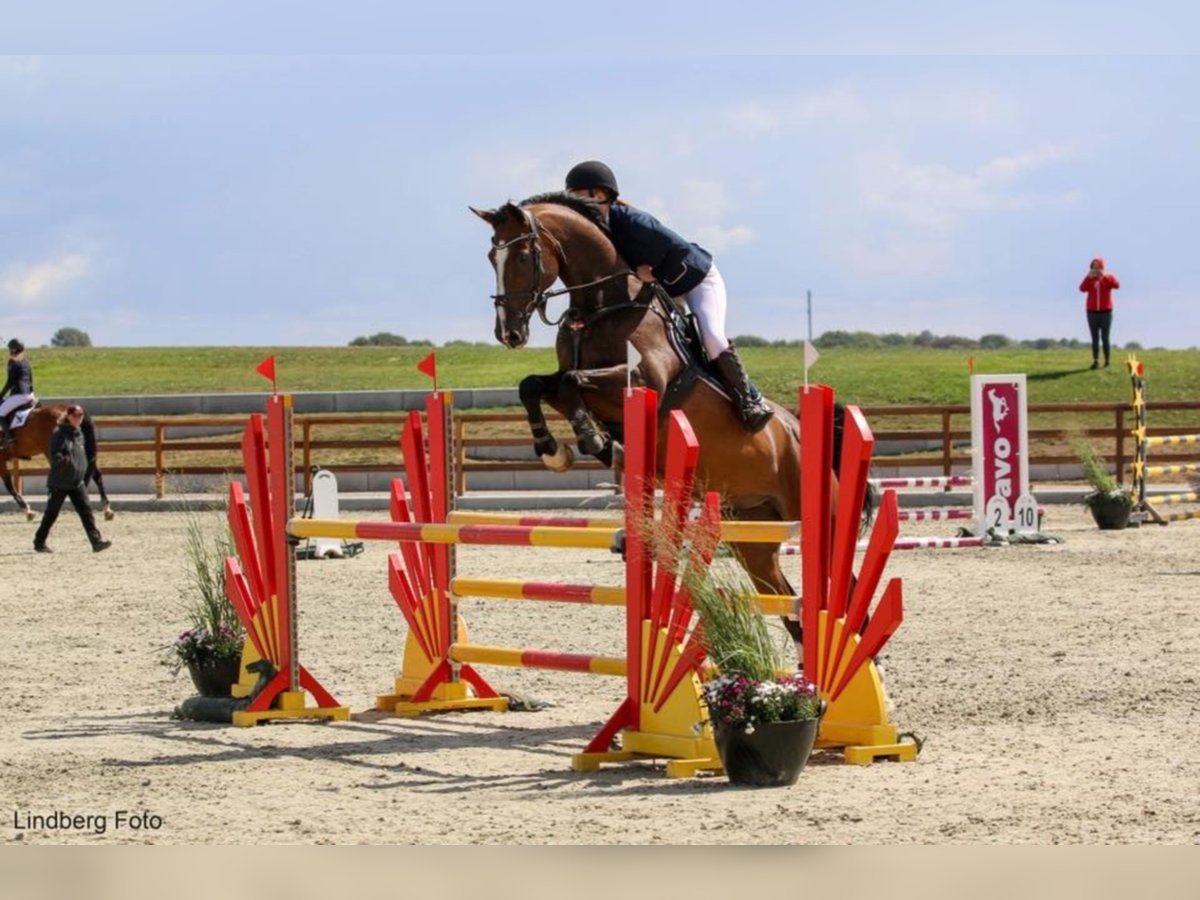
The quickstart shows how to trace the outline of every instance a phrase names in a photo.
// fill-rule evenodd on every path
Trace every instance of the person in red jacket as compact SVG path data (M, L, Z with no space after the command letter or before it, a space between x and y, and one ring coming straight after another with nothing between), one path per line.
M1102 340L1105 367L1110 366L1110 335L1113 313L1112 291L1121 287L1115 275L1104 271L1105 264L1102 258L1097 257L1091 260L1089 272L1080 284L1079 290L1087 295L1086 304L1086 315L1091 338L1092 354L1093 359L1091 369L1099 368L1099 351Z

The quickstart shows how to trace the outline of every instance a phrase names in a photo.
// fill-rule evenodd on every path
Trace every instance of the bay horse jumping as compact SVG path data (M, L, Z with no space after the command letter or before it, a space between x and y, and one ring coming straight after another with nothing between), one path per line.
M520 397L528 416L536 451L551 470L566 471L573 463L573 453L550 433L540 405L544 402L569 420L580 451L617 468L620 464L620 427L627 372L627 341L642 356L631 375L634 384L652 387L660 396L660 420L674 407L685 412L701 446L695 480L699 490L718 490L729 517L752 520L795 521L799 519L800 426L793 412L771 402L774 415L758 432L746 432L728 396L711 380L701 375L671 338L671 323L679 313L661 287L638 280L609 239L603 219L593 203L564 193L549 193L490 210L470 209L494 229L489 257L496 274L494 335L499 343L516 350L528 342L530 320L535 311L548 325L557 325L557 372L528 376L520 383ZM795 595L780 567L777 544L742 543L733 545L759 591ZM557 322L550 322L545 311L548 298L568 293L570 306ZM549 291L560 278L565 288ZM665 460L660 452L659 475ZM795 622L788 627L796 638Z
M9 447L0 450L0 476L5 487L24 513L28 521L32 521L37 515L15 487L9 464L14 459L29 460L40 454L50 463L49 453L51 437L67 407L64 403L36 407L30 411L24 425L12 432L13 442ZM103 514L106 520L114 519L115 514L111 507L103 482L103 476L96 463L95 429L89 414L85 411L81 425L88 461L88 470L85 480L85 486L93 479L100 493Z

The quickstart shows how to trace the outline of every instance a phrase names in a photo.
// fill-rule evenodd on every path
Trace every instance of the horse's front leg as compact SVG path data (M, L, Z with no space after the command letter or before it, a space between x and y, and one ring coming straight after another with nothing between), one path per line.
M561 473L570 469L574 460L574 455L569 446L559 443L549 429L542 410L542 403L549 405L566 417L567 413L559 397L563 372L559 371L549 375L529 375L519 383L519 397L526 411L531 433L534 439L534 449L549 470Z
M574 370L563 373L559 396L567 409L567 417L577 438L577 445L580 452L596 457L605 466L620 465L620 448L609 435L601 431L588 409L585 394L608 399L615 410L619 410L622 402L622 391L626 385L629 372L628 365L620 364L605 368ZM639 370L633 369L632 383L640 387L644 383Z

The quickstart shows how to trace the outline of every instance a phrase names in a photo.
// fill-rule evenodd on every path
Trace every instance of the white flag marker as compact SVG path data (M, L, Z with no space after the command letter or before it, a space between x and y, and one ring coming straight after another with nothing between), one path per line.
M627 341L627 396L632 394L632 375L634 371L641 362L642 357L632 343Z
M804 388L807 392L809 377L809 368L819 359L819 354L816 348L809 340L804 340Z

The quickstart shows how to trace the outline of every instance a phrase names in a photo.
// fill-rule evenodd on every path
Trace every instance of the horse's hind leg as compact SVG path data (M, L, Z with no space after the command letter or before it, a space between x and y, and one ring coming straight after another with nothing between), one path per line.
M25 514L27 521L31 521L37 516L21 494L16 490L11 473L5 468L2 477L4 485L19 507Z
M89 480L94 481L100 494L103 514L106 521L110 521L115 517L115 513L112 509L104 486L102 474L94 460L88 464L88 470L85 479L85 487Z

